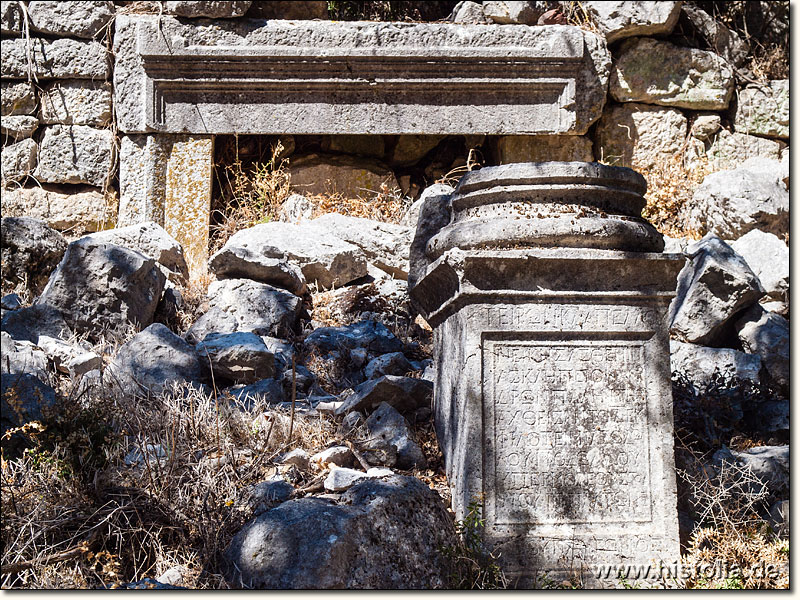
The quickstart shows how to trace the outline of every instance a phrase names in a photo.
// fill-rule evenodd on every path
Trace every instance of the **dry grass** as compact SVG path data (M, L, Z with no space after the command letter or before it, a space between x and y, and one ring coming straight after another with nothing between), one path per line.
M398 188L392 189L385 185L380 190L374 191L370 197L348 197L340 193L328 194L320 194L307 196L313 206L312 213L312 218L331 213L337 213L349 216L364 218L390 223L399 223L410 204L410 200L402 195Z

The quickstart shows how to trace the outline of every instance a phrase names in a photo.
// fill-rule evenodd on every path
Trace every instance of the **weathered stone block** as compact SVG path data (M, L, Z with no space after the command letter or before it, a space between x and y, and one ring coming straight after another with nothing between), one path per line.
M115 39L115 90L120 130L126 133L161 132L291 134L506 134L583 134L602 111L610 61L603 39L573 26L538 27L516 26L481 27L438 23L393 23L261 20L243 20L224 25L200 24L149 15L117 15ZM304 57L322 57L326 60L307 61ZM298 64L304 64L305 73L299 75Z
M94 232L114 225L117 213L117 203L115 193L104 194L95 188L84 186L37 186L29 188L17 188L4 191L2 195L2 211L4 215L15 216L28 216L41 219L51 227L58 230L69 230L73 233Z
M685 142L687 130L687 119L678 109L660 108L638 103L608 105L595 130L595 150L598 159L613 165L644 169L650 169L679 154Z
M16 141L31 137L39 125L39 121L35 116L21 115L16 116L8 116L0 117L0 132L4 138Z
M546 163L485 168L464 176L444 209L450 223L437 232L424 224L427 207L423 207L415 246L426 250L412 254L411 298L434 329L435 385L435 424L452 491L456 518L463 518L470 501L484 494L484 540L496 553L513 587L533 587L541 575L560 581L576 570L591 575L593 565L678 560L679 554L668 342L664 318L681 262L674 256L651 251L663 248L663 241L643 236L606 237L598 221L594 234L580 235L583 210L610 225L614 215L629 215L627 223L645 226L634 214L643 203L644 179L629 170L584 163ZM571 225L553 228L548 220L566 212ZM474 244L451 234L458 228L469 226ZM613 586L618 582L589 578L584 585Z
M618 102L640 102L700 110L718 110L727 108L734 88L733 72L727 61L712 52L680 47L667 42L646 38L633 38L624 42L616 54L609 85L610 95Z
M327 156L312 154L307 156L293 158L289 166L292 188L297 192L308 195L325 194L341 194L349 198L370 198L378 194L383 190L390 190L398 187L394 174L383 164L370 159L331 155Z
M780 160L783 147L782 142L737 132L732 132L723 128L706 141L691 140L686 150L686 164L691 168L700 160L705 160L714 171L736 168L751 158L758 157Z
M748 265L758 277L767 294L772 298L779 300L787 300L789 295L790 254L788 245L774 234L757 229L753 229L738 239L730 243L731 247L744 258Z
M762 136L789 139L789 79L769 81L768 85L751 85L738 93L734 126L738 132Z
M674 1L640 1L636 2L620 1L590 1L581 3L588 14L606 37L607 43L611 44L616 41L627 37L669 34L677 23L680 16L682 2Z
M295 20L328 19L328 3L324 0L274 0L269 2L256 2L250 9L248 13L248 17L267 19L290 19Z
M16 143L9 145L3 147L0 156L0 170L3 188L14 182L21 181L36 169L39 146L33 139L29 138Z
M54 124L105 126L110 122L112 114L112 92L110 83L104 82L78 81L63 81L51 85L44 90L41 97L40 117L43 123Z
M27 82L8 82L4 81L2 84L2 91L0 95L1 116L32 115L36 112L37 101L35 92L31 83Z
M233 18L243 16L251 6L252 1L248 0L227 1L211 0L179 0L165 2L164 9L165 13L168 14L192 18L210 18L214 19L223 18Z
M547 9L547 2L503 0L493 0L483 2L482 8L483 14L493 22L501 24L515 24L536 25L539 18Z
M41 182L56 183L83 183L102 188L110 176L114 158L114 136L112 130L103 130L81 125L67 126L55 125L45 129L39 151L39 159L36 176Z
M592 151L592 140L582 136L503 136L498 141L498 155L500 164L523 162L566 161L575 161L592 162L594 159Z
M33 37L30 42L32 62L31 67L32 74L41 79L51 78L60 79L105 79L109 74L108 53L101 43L94 41L81 41L64 38L48 40ZM22 38L4 40L0 49L1 61L0 73L4 77L24 79L28 77L29 67L26 48L28 41Z
M15 1L3 0L0 4L0 33L4 34L20 34L22 31L24 16L20 1Z
M113 18L115 11L114 3L110 1L77 1L63 2L55 0L33 0L27 4L33 30L47 34L71 36L82 38L91 38L96 36L109 22Z

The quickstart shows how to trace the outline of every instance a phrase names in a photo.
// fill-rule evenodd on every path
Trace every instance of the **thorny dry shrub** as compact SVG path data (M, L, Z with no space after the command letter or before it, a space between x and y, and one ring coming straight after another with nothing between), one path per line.
M166 395L141 399L95 390L87 392L75 388L62 402L63 416L40 432L30 428L27 435L30 447L19 457L2 457L2 587L49 588L93 587L157 576L168 567L179 565L189 568L188 585L200 588L227 587L222 577L222 553L235 533L252 514L248 504L248 487L283 469L272 464L277 455L292 447L319 452L335 437L334 423L325 416L291 416L288 410L269 408L256 400L245 405L231 398L182 387Z

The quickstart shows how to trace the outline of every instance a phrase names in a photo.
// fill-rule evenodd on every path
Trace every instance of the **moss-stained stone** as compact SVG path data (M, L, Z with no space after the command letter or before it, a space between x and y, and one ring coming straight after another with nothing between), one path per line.
M164 201L166 186L166 165L172 136L132 135L122 137L120 144L120 188L119 225L124 226L147 221L153 221L159 224L164 223Z
M666 42L647 38L632 38L625 41L616 52L609 85L609 90L613 99L620 102L638 102L700 110L719 110L727 108L734 88L733 70L726 60L712 52L682 47Z
M758 84L747 87L738 94L737 105L734 124L737 132L769 137L789 138L789 79L769 81L768 85Z

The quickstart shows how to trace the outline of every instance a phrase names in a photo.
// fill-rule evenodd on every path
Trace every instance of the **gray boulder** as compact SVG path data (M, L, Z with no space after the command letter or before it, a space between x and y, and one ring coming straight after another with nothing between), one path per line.
M213 19L224 18L234 18L243 16L248 10L252 4L251 0L220 1L218 0L169 0L164 3L164 9L165 13L183 17L196 18L209 18Z
M441 549L457 545L454 526L439 495L414 477L392 476L358 483L342 495L337 502L312 497L288 501L247 523L234 538L226 552L229 563L227 577L234 585L262 589L431 589L447 587L450 566Z
M324 468L329 465L348 468L353 465L354 457L350 449L346 446L334 446L311 456L310 462L320 468Z
M536 25L540 16L548 10L548 3L539 1L492 0L490 1L484 1L482 8L483 12L492 22L502 24L513 24Z
M384 401L366 420L365 426L369 433L369 438L363 446L368 449L390 445L396 447L396 464L386 466L395 466L400 469L410 470L415 468L422 469L427 468L427 461L421 449L412 438L405 419L400 413Z
M408 360L402 352L395 352L379 356L371 360L364 369L364 376L368 379L374 379L386 375L405 375L411 371L415 370L413 366Z
M749 381L757 385L760 381L761 359L758 355L745 353L729 348L714 348L684 343L674 340L670 341L670 359L671 371L685 374L690 381L700 390L706 389L714 380L713 376L715 371L735 382Z
M433 385L426 380L400 376L384 375L378 379L367 381L357 386L352 394L345 399L344 404L335 411L335 415L343 415L353 411L369 413L383 403L387 403L402 413L413 411L424 406L430 407L433 391Z
M47 226L42 220L25 217L3 217L0 226L0 244L2 248L2 281L13 286L25 282L30 293L35 296L42 292L51 274L62 258L67 248L67 243L61 234Z
M726 60L714 53L691 48L680 47L665 41L639 37L626 40L615 53L615 59L609 83L609 92L612 98L619 102L640 102L698 110L721 110L727 108L734 89L733 70Z
M252 332L260 336L290 336L296 328L302 306L301 298L269 285L245 279L227 279L213 282L208 289L210 310L198 319L186 334L186 338L193 343L201 342L209 333L233 333L239 331Z
M271 280L276 285L289 285L291 289L300 287L299 282L293 281L291 273L277 261L284 261L299 268L307 282L314 283L325 289L346 284L367 274L365 257L361 249L330 235L327 231L310 223L296 225L289 223L271 222L262 224L237 232L226 243L211 259L213 269L219 269L223 275L238 272L247 273L249 277L257 276L264 281Z
M219 279L232 278L246 278L283 288L296 295L303 295L307 289L305 277L300 269L285 259L261 255L253 252L246 246L231 246L227 245L212 256L209 262L209 268Z
M16 340L26 340L37 344L40 335L45 335L56 338L67 338L73 334L62 313L54 307L45 305L34 305L3 313L2 320L2 330Z
M749 467L756 476L767 484L771 492L777 495L788 491L790 466L789 459L789 445L783 446L761 446L742 451L731 451L732 455L739 464L745 467Z
M705 39L713 50L730 63L741 68L747 60L750 50L749 44L742 40L737 33L725 26L720 20L716 19L700 8L683 1L681 9L691 24ZM658 2L648 2L643 4L661 4ZM639 4L641 3L626 3L624 4Z
M208 381L207 371L193 347L162 324L154 323L120 347L107 372L112 382L116 383L123 391L135 394L157 394L168 393L175 384L194 384L198 386Z
M286 222L294 224L298 224L303 221L310 220L313 212L313 205L309 199L300 194L291 194L281 205L279 212L279 221Z
M79 1L63 2L55 0L33 0L27 4L32 30L52 35L85 38L95 37L109 22L113 18L115 11L114 3L110 1Z
M704 238L688 247L685 254L690 261L679 273L676 296L670 307L669 317L671 334L682 341L703 345L715 345L728 334L732 317L756 303L764 294L764 290L756 276L741 257L727 244L716 236L708 233Z
M239 385L228 388L227 390L240 404L249 409L260 403L272 404L279 404L286 400L284 389L280 382L274 379L264 379L255 383L245 386Z
M90 239L96 242L113 244L133 250L154 259L168 270L167 274L171 280L179 282L188 281L189 271L181 244L176 240L162 227L153 221L103 231L84 236L84 239Z
M324 488L331 492L341 492L345 491L353 486L357 483L366 479L382 477L394 474L391 470L383 468L370 468L365 472L349 468L332 467L324 482Z
M400 351L403 347L402 341L398 338L383 324L375 321L367 320L345 326L337 327L323 327L316 329L307 336L304 341L304 346L307 352L312 352L322 355L342 349L348 349L363 348L376 355Z
M790 377L790 333L789 322L779 315L765 311L757 305L752 307L739 317L736 323L739 339L744 349L748 352L759 355L770 378L778 387L780 391L788 396Z
M620 39L636 36L646 36L668 34L673 30L680 16L682 2L672 1L655 1L634 2L612 1L590 1L581 3L583 7L602 33L606 36L606 42L610 44Z
M418 222L421 209L424 203L429 197L436 196L446 196L454 192L454 188L446 184L434 184L424 189L419 197L406 212L402 219L400 224L411 227L415 230Z
M789 246L775 235L758 229L753 229L738 239L730 243L731 248L744 258L751 270L757 275L769 298L788 302L789 288Z
M268 336L260 336L267 348L275 356L275 368L276 372L281 372L291 367L293 357L296 353L292 344L284 340Z
M1 393L0 398L0 422L2 429L0 435L4 436L9 429L19 427L32 421L39 421L45 423L57 415L58 405L55 391L35 376L27 373L13 374L3 372L0 376Z
M150 325L163 290L166 279L154 260L134 251L116 245L96 242L90 239L80 239L69 244L62 260L34 305L44 305L53 307L61 313L67 325L77 333L87 333L94 339L106 333L123 336L131 325L139 330Z
M52 362L57 371L67 374L74 378L82 376L87 373L101 368L103 363L99 355L76 344L72 344L46 335L40 335L38 339L37 344Z
M448 18L452 22L460 24L487 24L493 22L484 14L482 5L478 2L474 2L470 0L462 0L456 4Z
M737 98L737 105L734 124L737 131L760 136L789 139L789 79L783 80L772 80L765 84L759 84L751 85L740 91Z
M249 503L255 517L269 510L290 499L291 496L294 491L294 487L280 476L277 475L265 481L251 486L249 490L250 494Z
M274 357L259 336L250 332L237 332L228 334L217 334L213 333L206 336L203 341L196 345L196 351L201 358L205 357L210 363L215 376L246 384L266 378L272 378L275 372Z
M15 340L4 330L0 335L2 340L2 357L0 361L0 369L3 373L16 374L29 373L41 379L47 379L47 356L44 351L31 341L25 340Z
M685 211L685 217L688 227L704 233L709 232L724 238L734 240L756 228L779 236L788 232L789 222L789 191L778 179L781 169L778 161L774 161L775 173L771 175L760 168L749 168L745 165L733 170L716 172L705 177L701 185L694 192L691 204Z

